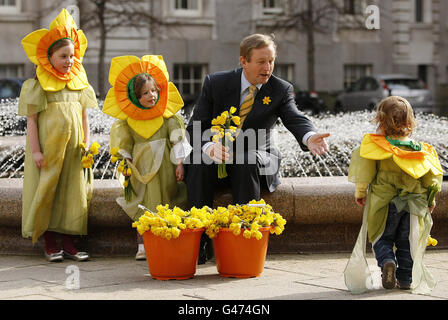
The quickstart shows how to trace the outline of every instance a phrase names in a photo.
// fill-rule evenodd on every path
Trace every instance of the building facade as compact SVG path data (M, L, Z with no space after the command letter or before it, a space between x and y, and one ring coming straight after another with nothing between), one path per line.
M307 1L301 0L128 0L121 5L136 1L150 15L157 18L159 23L150 20L141 27L119 27L108 33L105 54L106 74L113 56L129 54L139 56L147 54L159 54L164 56L171 78L185 99L191 99L199 93L205 75L212 72L236 68L239 63L239 44L242 37L255 32L267 32L275 34L278 50L275 72L301 90L308 90L308 39L301 23L286 30L281 24L305 12ZM327 14L324 31L317 25L314 33L314 70L316 91L324 93L334 93L347 87L362 75L385 73L402 73L417 76L427 83L429 89L438 97L443 84L448 83L448 24L443 17L448 14L447 0L337 0L338 6L326 13L319 12L320 8L314 8L316 14ZM20 41L28 33L39 28L46 28L62 7L78 6L81 15L88 10L95 10L91 0L69 0L56 2L52 0L0 0L0 25L2 46L0 46L0 77L29 77L33 75L34 68L24 54ZM85 29L82 24L78 26L86 32L89 43L84 62L90 81L94 88L98 87L98 65L101 41L101 34L95 26ZM379 29L368 29L365 23L370 14L365 12L368 5L376 5L379 9Z

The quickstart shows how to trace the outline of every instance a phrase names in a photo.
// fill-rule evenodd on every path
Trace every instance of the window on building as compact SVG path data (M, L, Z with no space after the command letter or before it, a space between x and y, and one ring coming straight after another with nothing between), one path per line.
M362 15L367 4L366 5L366 0L344 0L343 3L343 13L347 15Z
M0 0L0 6L16 6L16 0Z
M284 0L263 0L263 14L266 15L279 14L283 13Z
M274 75L293 84L294 82L294 64L286 64L276 63L275 66L274 71Z
M422 0L415 0L415 21L419 23L425 22L424 21L424 1Z
M23 78L24 76L24 66L21 64L15 64L17 65L11 64L4 64L0 65L0 78Z
M413 4L414 6L414 15L415 23L424 23L428 24L432 23L433 17L432 19L433 4L432 0L414 0Z
M372 73L373 68L371 64L347 64L345 65L344 66L344 89L348 88L360 78L364 76L368 76L373 74Z
M200 93L203 80L207 73L208 68L206 64L174 64L174 77L173 81L182 96L185 97L191 95L195 96Z
M175 15L184 16L197 16L201 14L201 12L202 0L173 0L174 2L174 13Z
M345 14L349 14L354 15L356 13L355 10L355 0L344 0L344 4L343 9Z
M418 78L426 84L427 84L428 76L427 78L428 70L428 66L426 65L418 65Z
M20 8L21 0L0 0L0 13L16 13L20 11Z
M200 0L175 0L175 9L178 10L198 10L199 6L198 5L198 1Z

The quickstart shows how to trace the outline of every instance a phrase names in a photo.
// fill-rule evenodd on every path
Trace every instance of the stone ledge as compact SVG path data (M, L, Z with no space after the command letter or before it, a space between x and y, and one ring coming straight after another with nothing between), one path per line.
M281 236L271 236L269 250L273 252L310 252L347 251L351 250L358 234L362 219L362 211L353 201L354 185L348 182L346 177L283 178L282 183L274 193L263 192L262 197L287 220L285 231ZM114 200L121 195L121 188L116 180L95 180L93 196L89 216L88 236L79 238L79 245L94 254L113 254L134 255L136 247L136 231L131 226L132 222ZM33 247L30 240L21 238L21 196L23 179L0 179L0 253L18 253L41 254L41 242ZM444 182L441 194L437 198L437 206L433 214L434 223L432 234L439 242L438 248L447 248L448 236L445 231L448 226L448 182ZM215 206L224 206L231 202L231 193L222 190L217 192Z

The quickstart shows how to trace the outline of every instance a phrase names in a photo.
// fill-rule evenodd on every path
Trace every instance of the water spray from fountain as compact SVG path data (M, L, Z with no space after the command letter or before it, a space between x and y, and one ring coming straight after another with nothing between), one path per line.
M276 127L276 143L282 156L280 171L281 177L322 177L343 176L347 175L352 150L359 145L364 134L375 132L375 126L372 121L375 113L367 111L360 111L346 114L322 114L315 117L309 116L319 131L324 132L330 132L331 136L327 140L331 151L321 156L314 156L310 153L301 150L293 135L280 123ZM24 160L26 137L26 118L17 116L17 99L13 100L4 100L0 102L0 178L23 178ZM109 147L109 131L115 119L103 113L99 110L89 110L89 117L91 137L92 141L97 141L101 144L100 154L94 163L93 170L95 179L114 179L117 165L110 162ZM416 114L418 125L412 138L430 143L437 149L443 170L448 173L448 118L429 114ZM187 123L187 116L183 116Z

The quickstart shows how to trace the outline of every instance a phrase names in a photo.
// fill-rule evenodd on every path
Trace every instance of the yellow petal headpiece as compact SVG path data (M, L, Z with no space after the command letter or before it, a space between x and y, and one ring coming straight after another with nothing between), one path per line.
M127 121L130 127L140 135L146 139L152 136L162 125L165 118L169 118L182 108L184 103L177 89L173 83L169 81L169 75L163 57L159 55L146 55L140 59L135 56L120 56L112 59L109 75L109 82L112 87L108 92L105 99L102 111L107 114L115 118ZM150 108L143 108L136 103L129 95L129 86L135 76L144 73L151 75L156 82L159 89L159 98L155 106Z
M443 175L443 170L440 164L436 150L429 144L422 142L422 151L408 151L395 146L389 143L385 137L385 136L377 134L365 134L361 144L360 153L361 157L374 160L383 160L392 157L394 162L404 171L416 179L418 179L431 170L434 175Z
M67 85L69 89L76 90L87 88L88 84L87 75L81 63L87 47L87 40L82 30L78 30L75 21L66 9L63 9L57 17L50 23L50 29L43 29L37 30L27 35L22 41L22 45L30 61L37 66L36 74L41 85L45 91L57 91L61 90ZM54 69L49 59L48 52L51 46L57 41L64 38L70 38L74 44L74 63L69 73L61 73Z

